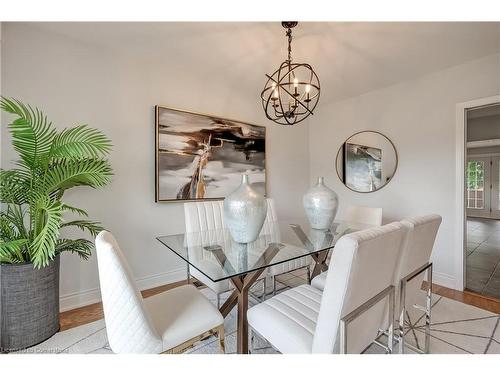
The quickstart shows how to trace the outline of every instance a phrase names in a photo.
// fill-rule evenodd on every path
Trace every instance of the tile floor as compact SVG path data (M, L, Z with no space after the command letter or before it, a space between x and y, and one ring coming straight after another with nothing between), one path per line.
M467 248L466 271L466 288L471 291L496 298L500 298L500 220L473 218L468 218L467 223Z

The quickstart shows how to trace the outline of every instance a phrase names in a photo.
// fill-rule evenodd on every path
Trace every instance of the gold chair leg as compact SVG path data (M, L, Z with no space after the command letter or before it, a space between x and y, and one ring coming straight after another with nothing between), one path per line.
M218 337L220 354L225 354L225 335L224 324L222 324L218 329Z
M203 333L175 347L165 351L161 354L181 354L190 349L198 342L203 340L208 337L216 335L218 336L220 352L225 354L225 343L224 328L223 324Z

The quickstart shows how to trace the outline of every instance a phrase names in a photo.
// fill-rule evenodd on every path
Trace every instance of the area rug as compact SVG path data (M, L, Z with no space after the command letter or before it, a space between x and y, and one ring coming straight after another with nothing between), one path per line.
M496 314L440 296L434 295L434 301L432 309L432 318L430 351L434 354L500 354L500 316ZM64 331L58 333L48 340L34 347L15 353L108 354L112 354L107 338L104 319ZM408 327L405 337L408 342L419 348L423 348L424 336L424 314L408 314ZM236 353L236 308L230 313L225 320L226 342L226 353ZM217 339L213 337L199 343L185 353L191 354L212 354L219 353ZM298 285L304 282L304 275L294 274L283 275L278 284L279 290L285 290ZM258 354L272 354L277 352L263 339L256 337L253 353ZM382 349L372 344L365 352L371 354L383 353ZM201 291L215 304L215 296L208 288ZM251 299L250 304L259 302Z

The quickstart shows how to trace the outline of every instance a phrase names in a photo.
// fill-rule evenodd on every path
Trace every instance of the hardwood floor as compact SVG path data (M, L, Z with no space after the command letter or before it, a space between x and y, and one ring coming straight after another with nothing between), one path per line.
M435 284L433 284L433 293L442 296L487 310L500 315L500 300L494 298L488 297L467 291L463 292L451 289ZM101 303L96 303L87 306L60 313L60 331L62 331L105 318L104 317ZM142 296L146 298L151 296L174 288L183 285L185 285L186 281L181 281L165 285L142 291ZM192 282L200 288L205 287L193 279Z
M469 291L465 291L463 292L437 285L438 284L433 284L433 293L470 305L486 310L490 311L497 314L500 314L500 300L493 297L486 296L476 293Z

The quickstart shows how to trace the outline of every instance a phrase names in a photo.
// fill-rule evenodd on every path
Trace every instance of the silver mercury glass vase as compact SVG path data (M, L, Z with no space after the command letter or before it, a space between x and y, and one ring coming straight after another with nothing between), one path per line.
M258 237L265 220L267 212L267 202L265 197L261 195L250 186L248 175L242 175L242 181L238 189L225 198L223 205L224 217L225 222L228 227L232 237L237 243L249 243L255 241Z
M317 183L304 195L303 200L304 208L310 224L313 229L325 230L331 228L334 219L338 209L338 197L336 193L325 185L323 177L318 177Z

